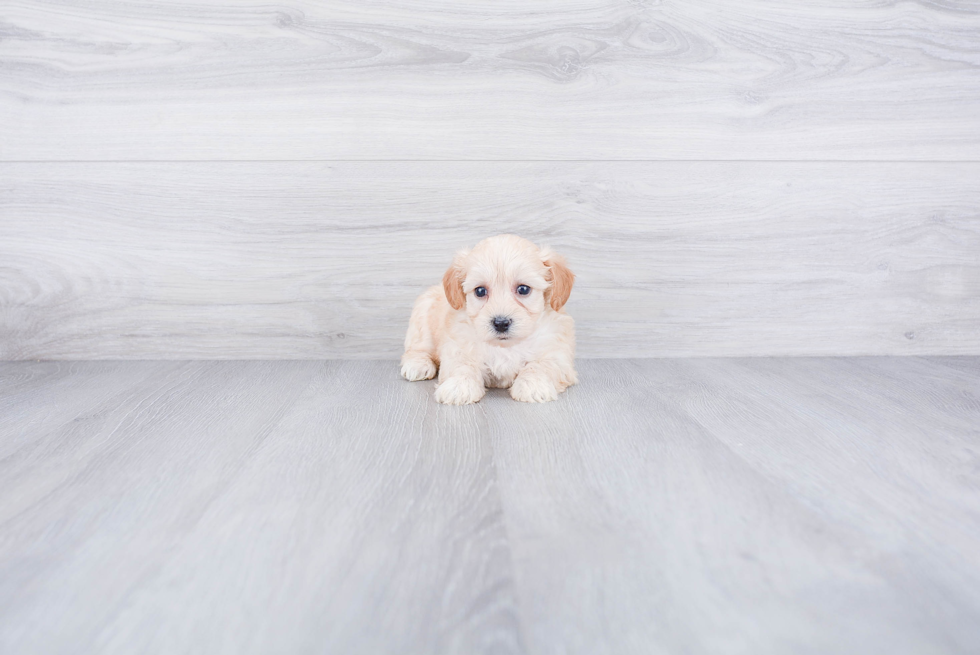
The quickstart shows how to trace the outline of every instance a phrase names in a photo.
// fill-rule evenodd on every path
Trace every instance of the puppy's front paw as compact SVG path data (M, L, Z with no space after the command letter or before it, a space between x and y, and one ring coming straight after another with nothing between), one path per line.
M436 374L436 366L429 356L421 354L402 357L401 374L404 378L410 381L414 381L427 380L433 378Z
M438 402L446 404L460 405L474 403L480 400L485 395L485 389L482 383L469 377L459 376L451 376L441 383L436 390L435 397Z
M555 385L549 378L537 375L527 376L519 375L515 380L510 390L510 394L513 399L524 402L549 402L557 399L559 393Z

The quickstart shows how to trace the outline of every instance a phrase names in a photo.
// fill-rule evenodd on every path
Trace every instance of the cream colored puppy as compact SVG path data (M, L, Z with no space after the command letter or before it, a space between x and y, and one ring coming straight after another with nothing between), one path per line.
M417 299L412 313L401 360L401 374L410 381L430 379L438 374L437 401L448 404L465 404L479 402L488 387L509 388L513 399L528 402L553 401L569 386L578 382L574 366L574 321L561 309L569 297L575 279L561 256L514 235L502 235L483 240L471 250L458 252L443 279L443 285L430 288Z

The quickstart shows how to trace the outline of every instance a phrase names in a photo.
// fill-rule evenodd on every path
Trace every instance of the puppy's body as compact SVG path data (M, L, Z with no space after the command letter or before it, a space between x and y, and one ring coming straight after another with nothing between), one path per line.
M574 366L574 322L562 309L570 293L574 278L561 257L518 237L503 235L484 240L472 250L458 253L440 286L432 287L419 297L413 309L402 358L402 375L412 381L440 377L435 399L447 404L465 404L480 401L487 387L509 388L514 399L530 402L552 401L570 385L578 382Z

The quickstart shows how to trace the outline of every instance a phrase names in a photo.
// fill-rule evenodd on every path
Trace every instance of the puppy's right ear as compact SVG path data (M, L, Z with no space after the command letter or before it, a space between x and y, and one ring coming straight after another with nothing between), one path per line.
M444 275L443 280L443 285L446 297L450 305L456 310L462 309L465 304L465 296L462 285L465 278L465 272L462 264L464 257L464 253L458 253L454 258L453 262Z

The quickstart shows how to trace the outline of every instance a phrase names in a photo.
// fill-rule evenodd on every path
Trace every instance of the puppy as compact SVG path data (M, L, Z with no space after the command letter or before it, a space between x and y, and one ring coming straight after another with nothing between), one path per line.
M401 363L401 374L410 381L431 379L438 373L437 402L448 404L469 404L481 400L487 387L508 388L513 399L526 402L550 402L578 379L574 366L574 322L562 309L572 290L574 276L561 256L514 235L502 235L483 240L471 250L458 251L440 286L433 286L418 298L413 308Z

